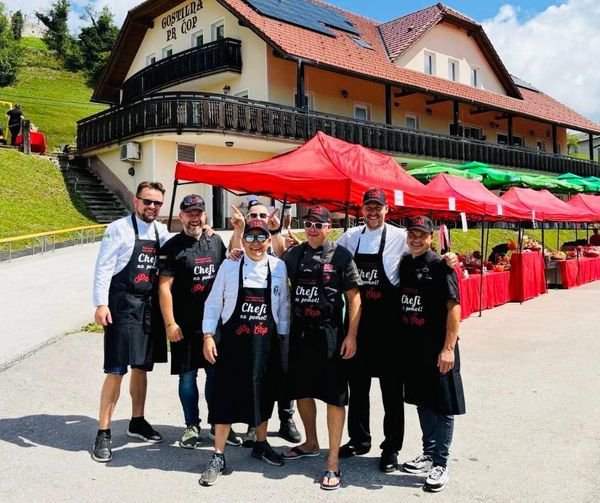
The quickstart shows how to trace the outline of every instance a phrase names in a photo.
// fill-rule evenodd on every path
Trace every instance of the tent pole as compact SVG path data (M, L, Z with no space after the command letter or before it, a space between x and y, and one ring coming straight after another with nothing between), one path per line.
M589 243L589 222L587 222L586 225L586 243Z
M575 244L577 264L577 283L579 283L580 279L580 255L577 242L578 240L578 225L579 224L575 223Z
M278 230L280 233L282 230L285 216L285 212L287 201L287 194L285 194L284 197L283 201L283 205L281 214L280 223ZM291 227L291 222L290 224L290 229ZM275 205L274 202L273 205Z
M350 202L346 201L345 205L345 209L344 228L344 232L348 231L349 221Z
M545 235L544 231L545 223L543 220L541 223L541 231L542 251L542 257L544 260L544 264L546 269L546 259L544 251L545 251ZM546 286L546 291L548 291L549 290L548 285L549 287L548 274L545 274ZM544 272L547 272L547 268L546 271Z
M485 223L483 220L481 223L481 248L480 246L481 254L480 280L479 310L479 317L482 317L482 304L483 292L484 264L485 258L483 254L484 252L484 229Z
M173 214L178 183L178 179L175 179L174 181L171 201L169 215L167 227L170 233L171 229Z

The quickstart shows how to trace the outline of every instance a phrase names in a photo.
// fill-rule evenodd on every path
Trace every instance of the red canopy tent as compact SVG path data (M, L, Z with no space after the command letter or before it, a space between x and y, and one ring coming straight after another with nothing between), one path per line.
M531 212L523 209L505 201L500 198L483 186L479 181L467 179L441 173L430 182L427 187L439 194L456 200L456 210L465 212L470 216L482 216L486 220L524 220L531 219ZM473 212L468 210L467 203L475 205L483 209L481 212Z
M568 201L567 205L584 212L587 212L590 216L589 221L600 221L600 196L595 196L583 194L577 194Z
M591 217L589 210L580 209L570 205L561 200L546 190L537 191L529 188L520 188L512 187L500 198L526 211L534 212L531 218L533 220L537 220L561 222L580 222L589 221Z
M305 204L326 203L359 207L362 203L362 195L368 188L377 187L385 191L389 201L405 208L428 210L433 209L448 210L448 199L422 184L403 170L392 157L349 143L318 132L316 136L297 149L267 160L251 163L224 165L178 162L175 171L175 185L181 181L199 182L222 187L239 194L267 195L276 199ZM482 211L481 204L466 201L461 205L475 213Z

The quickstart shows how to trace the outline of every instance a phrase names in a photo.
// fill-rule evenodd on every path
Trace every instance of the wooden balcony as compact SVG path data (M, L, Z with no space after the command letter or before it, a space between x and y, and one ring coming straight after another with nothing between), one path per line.
M124 82L123 86L122 103L129 103L150 93L183 82L227 71L241 73L242 68L241 49L241 41L229 38L225 38L186 50L160 60L138 72Z
M83 152L99 147L158 132L223 132L255 137L306 141L320 131L337 138L394 155L420 156L432 159L459 162L477 161L500 166L560 173L570 172L583 176L599 176L600 172L598 163L591 161L459 137L409 129L270 103L214 94L200 93L161 93L144 98L133 103L116 107L78 121L78 149Z

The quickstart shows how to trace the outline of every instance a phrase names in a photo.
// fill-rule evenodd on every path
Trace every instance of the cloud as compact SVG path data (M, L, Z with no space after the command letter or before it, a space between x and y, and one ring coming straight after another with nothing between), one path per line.
M510 73L524 80L585 116L600 124L600 31L600 3L596 0L568 0L558 5L553 5L542 11L523 20L519 20L519 8L512 5L503 5L495 17L482 23L483 27Z

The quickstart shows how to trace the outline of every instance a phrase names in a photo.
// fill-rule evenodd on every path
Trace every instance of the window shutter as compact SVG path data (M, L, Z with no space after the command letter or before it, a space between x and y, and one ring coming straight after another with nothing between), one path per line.
M196 155L195 157L196 150L195 146L191 145L177 144L177 161L188 162L196 162Z

